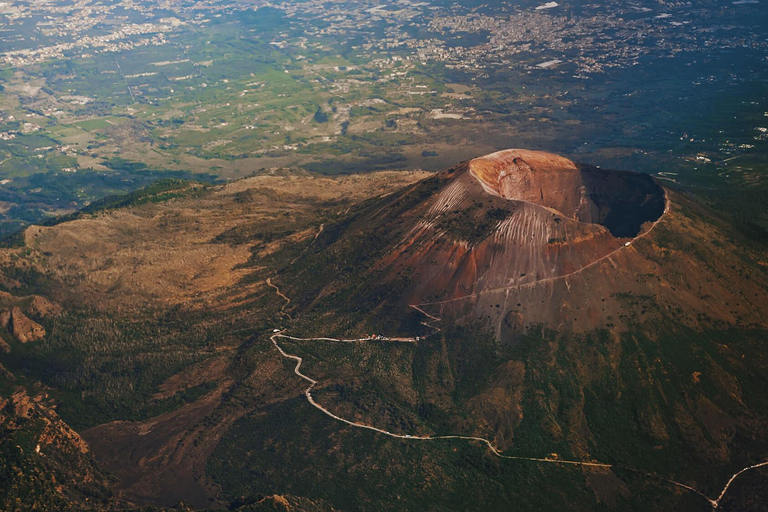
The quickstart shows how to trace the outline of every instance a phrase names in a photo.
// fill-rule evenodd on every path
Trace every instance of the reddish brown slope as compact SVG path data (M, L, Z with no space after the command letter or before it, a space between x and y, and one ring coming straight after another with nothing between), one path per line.
M548 207L568 217L579 218L579 211L586 206L586 193L578 167L571 161L560 156L545 152L516 149L499 152L472 160L469 165L471 174L483 185L487 192L507 199L524 201Z
M594 224L581 223L557 212L531 203L519 201L503 201L488 197L481 184L469 172L463 172L431 200L423 217L419 219L409 235L381 264L393 266L394 271L407 267L420 269L420 282L412 297L435 296L445 301L501 287L529 283L569 273L622 246L623 242L614 238L605 227ZM461 223L488 224L488 237L476 240L473 233L463 233ZM437 262L424 269L424 262Z
M703 322L762 323L768 301L765 286L740 276L739 250L730 239L726 228L709 211L701 210L707 218L685 216L668 199L668 193L648 175L604 170L576 164L557 155L521 150L509 150L477 159L455 170L445 185L402 219L408 233L374 266L394 279L406 273L412 278L404 300L437 317L465 323L482 322L503 338L513 336L535 323L558 329L585 330L602 327L621 327L651 315L650 310L668 312L687 325Z

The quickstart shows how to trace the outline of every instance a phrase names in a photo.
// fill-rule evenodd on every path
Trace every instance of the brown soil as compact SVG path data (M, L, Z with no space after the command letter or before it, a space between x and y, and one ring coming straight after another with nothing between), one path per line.
M227 383L195 402L179 409L144 422L115 422L85 431L82 435L101 465L118 477L116 489L120 498L138 505L149 503L165 506L172 506L182 499L200 508L212 505L204 479L205 460L210 454L228 427L239 415L221 419L212 425L204 426L201 421L213 413L220 404L222 395L233 383Z
M112 422L82 432L97 461L117 477L114 490L119 500L134 504L171 506L182 500L200 508L215 506L217 489L205 478L205 461L233 422L246 413L301 393L301 382L285 378L286 370L278 355L268 351L261 355L254 371L233 381L235 351L252 333L247 320L255 314L245 306L264 293L273 293L261 279L244 284L243 279L258 268L258 253L265 255L279 248L281 244L310 239L317 233L322 215L340 215L361 199L389 193L428 175L424 173L382 173L331 179L306 175L262 176L228 184L203 196L113 211L51 227L31 227L25 232L27 248L0 252L0 263L32 268L48 276L53 300L72 307L88 307L100 314L133 319L178 308L193 311L217 311L233 328L213 357L185 369L159 386L155 399L164 399L203 383L216 382L218 387L193 403L143 422ZM266 226L280 222L296 232L266 245L248 235L250 226ZM60 314L60 309L53 303L40 298L25 300L31 311L40 316ZM249 387L247 404L234 398L241 386ZM246 235L223 241L218 238L239 229ZM9 295L8 302L0 298L0 306L18 300ZM31 250L31 254L19 259L20 252ZM243 330L236 323L241 318Z
M205 462L228 429L236 420L257 409L301 394L301 384L293 379L286 379L285 367L277 354L267 353L259 363L256 370L239 384L227 379L216 389L195 402L176 410L142 422L115 422L93 428L82 433L98 462L119 478L115 489L120 499L138 505L151 505L171 506L182 500L197 508L213 507L220 505L216 500L217 490L205 476ZM248 402L234 402L226 396L234 392L237 386L246 386L252 390ZM166 390L179 383L183 376L176 376L161 386ZM219 362L213 361L205 371L217 367ZM193 368L184 375L196 375Z
M383 172L370 174L329 178L306 175L262 176L231 183L202 198L184 199L164 203L119 210L51 227L31 226L25 233L27 246L37 251L22 261L59 280L60 286L52 292L57 302L90 306L98 310L141 316L148 307L170 308L181 304L204 308L217 307L216 296L236 286L249 271L236 268L250 259L255 240L243 240L236 244L215 243L216 237L231 230L250 225L270 225L276 222L309 223L314 231L307 231L304 236L311 236L318 227L310 221L323 202L337 202L341 211L358 201L373 195L388 193L425 177L428 173L410 172L406 173ZM0 263L11 264L11 258L17 251L0 252Z

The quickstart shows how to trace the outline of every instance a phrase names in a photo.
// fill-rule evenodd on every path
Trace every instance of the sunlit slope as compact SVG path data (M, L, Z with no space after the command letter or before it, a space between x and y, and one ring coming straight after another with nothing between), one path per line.
M339 311L349 313L375 295L374 309L391 309L399 319L411 305L451 323L484 325L502 339L516 336L533 325L584 332L596 328L623 329L634 323L664 316L689 326L764 324L768 302L764 267L756 264L759 255L741 247L730 226L712 212L684 196L666 190L647 175L598 169L542 152L510 150L471 161L437 175L398 194L371 203L325 231L305 259L284 276L290 286L292 275L302 276L303 287L293 294L326 307L328 297L339 289ZM317 272L321 262L337 268L341 272ZM336 280L350 273L355 282ZM302 275L303 269L312 269L313 277Z

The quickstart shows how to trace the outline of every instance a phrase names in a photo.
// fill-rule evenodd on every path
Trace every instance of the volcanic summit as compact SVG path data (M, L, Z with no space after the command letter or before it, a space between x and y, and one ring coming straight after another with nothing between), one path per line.
M472 160L469 165L470 172L483 186L487 192L511 200L528 202L549 208L564 216L583 222L604 225L615 237L633 237L638 234L643 223L655 221L663 214L665 206L665 192L650 176L642 174L602 170L594 167L578 166L568 159L545 152L514 149L499 152Z
M363 289L386 289L354 300L352 307L377 299L376 309L393 301L434 318L448 319L452 325L479 324L495 332L499 339L515 339L531 325L542 325L559 330L586 331L598 328L619 328L674 311L675 321L694 326L702 322L762 323L766 289L744 278L746 271L715 271L711 261L735 261L719 268L737 269L742 266L727 226L713 212L681 195L675 195L684 207L698 212L686 218L665 188L649 175L587 166L547 152L512 149L468 161L409 188L368 205L343 222L345 228L335 234L340 238L321 237L313 251L322 251L324 241L330 245L322 260L356 261L346 267L367 284ZM315 291L322 298L339 285L326 284ZM710 293L703 293L702 282Z

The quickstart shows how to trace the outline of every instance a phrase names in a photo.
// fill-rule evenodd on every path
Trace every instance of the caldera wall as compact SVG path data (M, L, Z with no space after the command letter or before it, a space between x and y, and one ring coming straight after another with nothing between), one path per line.
M566 217L582 222L603 225L616 237L625 238L637 236L644 223L658 220L665 210L665 191L650 176L633 172L606 171L595 167L578 165L563 157L539 151L513 149L499 152L472 160L470 164L470 172L483 186L487 192L506 199L533 203L555 211Z

